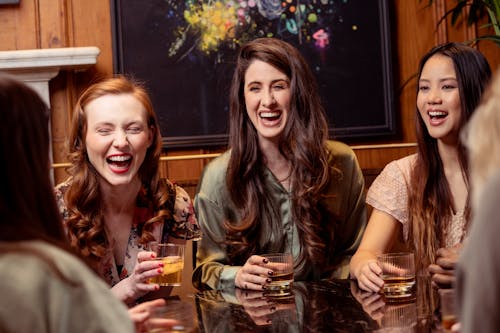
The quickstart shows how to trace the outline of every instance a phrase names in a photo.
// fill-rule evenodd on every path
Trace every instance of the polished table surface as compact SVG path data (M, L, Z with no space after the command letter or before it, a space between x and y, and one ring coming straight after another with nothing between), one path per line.
M437 292L431 288L427 278L418 278L415 296L398 303L390 303L380 295L361 292L354 281L346 280L338 280L315 282L294 282L292 295L285 297L269 297L260 292L240 290L210 291L199 292L194 296L198 325L197 331L210 333L223 332L389 332L441 332L437 307Z

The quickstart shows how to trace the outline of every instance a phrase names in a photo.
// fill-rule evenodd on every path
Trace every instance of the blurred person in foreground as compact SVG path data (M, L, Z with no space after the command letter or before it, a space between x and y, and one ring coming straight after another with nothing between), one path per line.
M472 194L472 225L470 235L465 243L463 251L460 257L456 274L459 311L460 331L465 333L474 332L489 333L500 332L500 318L497 313L500 306L500 244L498 236L500 232L500 216L499 212L500 192L500 68L496 73L491 85L484 95L484 99L471 119L462 136L469 153Z

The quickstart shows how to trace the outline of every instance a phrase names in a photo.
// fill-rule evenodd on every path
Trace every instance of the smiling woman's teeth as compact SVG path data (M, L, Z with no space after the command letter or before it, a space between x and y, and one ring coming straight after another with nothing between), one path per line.
M112 156L107 158L107 162L118 167L123 167L127 166L131 163L132 157L130 156Z
M447 116L447 113L442 111L431 111L428 113L430 117L443 117Z
M275 118L280 116L280 113L278 112L262 112L258 115L262 118Z

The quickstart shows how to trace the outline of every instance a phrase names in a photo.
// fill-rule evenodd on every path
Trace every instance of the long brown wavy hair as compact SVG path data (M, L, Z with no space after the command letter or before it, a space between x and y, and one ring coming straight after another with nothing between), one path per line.
M318 92L316 81L308 65L298 50L286 42L272 38L260 38L243 45L239 52L230 90L230 132L229 145L231 150L227 176L228 189L233 201L240 212L241 221L226 221L227 239L232 250L227 252L234 263L241 263L253 253L261 253L273 235L282 233L278 208L271 205L272 201L264 186L264 168L263 155L259 148L257 132L247 115L244 96L244 79L246 71L253 61L259 60L269 64L285 74L290 80L291 97L289 117L279 142L279 149L282 155L291 162L292 214L294 222L298 229L300 244L303 250L299 262L308 258L318 265L325 264L325 247L333 238L333 231L321 223L321 215L318 205L322 190L329 181L328 153L326 149L326 141L328 137L328 126ZM263 236L261 231L264 224L270 225L272 232Z
M65 194L65 201L69 214L66 224L68 236L72 247L78 250L84 257L88 257L96 264L107 252L110 245L105 229L103 214L102 197L99 186L99 180L100 176L88 159L85 142L87 127L85 108L91 101L106 95L132 94L144 107L147 114L147 123L154 133L152 143L148 149L143 163L139 169L138 175L144 187L148 190L146 195L150 203L150 209L155 212L155 216L144 223L141 230L140 244L144 244L155 239L151 232L155 223L171 218L171 212L164 207L169 199L169 193L166 182L159 179L158 170L162 147L158 121L153 109L151 101L145 88L138 82L122 76L118 76L94 84L84 91L78 100L74 111L70 136L69 159L71 165L68 171L72 178L70 186Z
M437 140L430 136L417 108L416 115L417 159L411 175L409 187L409 236L420 268L424 268L434 262L437 249L444 244L444 231L451 222L453 207L453 197L444 172L443 165L438 150ZM432 48L419 62L418 82L424 66L431 57L437 54L449 57L453 62L458 83L461 108L460 128L464 127L480 101L481 96L491 77L491 69L485 57L476 49L457 43L448 43ZM467 186L469 188L468 163L465 148L460 141L457 148L460 166ZM465 211L465 216L468 224L470 213L470 200L468 195Z
M0 73L0 154L2 162L0 164L0 231L0 254L13 252L30 256L35 256L45 262L59 278L71 284L76 283L63 274L52 257L27 245L22 245L18 242L40 240L72 253L66 241L59 213L54 196L52 183L49 177L50 173L49 147L50 141L49 130L49 109L45 103L34 90L6 74Z

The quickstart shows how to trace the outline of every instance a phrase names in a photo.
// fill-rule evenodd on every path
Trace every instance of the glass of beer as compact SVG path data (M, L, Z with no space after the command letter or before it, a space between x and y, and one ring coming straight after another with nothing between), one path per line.
M382 278L384 281L383 293L385 299L406 299L410 297L415 297L415 271L414 254L412 253L402 252L404 253L390 253L382 254L377 256L377 261L382 270Z
M150 242L149 245L149 250L156 253L156 258L151 260L163 262L163 273L153 278L149 279L149 283L155 283L161 286L181 286L182 274L184 266L184 245L167 243Z
M269 261L263 265L274 273L268 277L272 281L266 285L266 295L271 296L286 296L291 294L291 287L294 279L293 262L293 256L289 253L275 253L271 254L264 254L260 255Z

